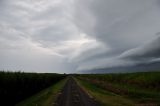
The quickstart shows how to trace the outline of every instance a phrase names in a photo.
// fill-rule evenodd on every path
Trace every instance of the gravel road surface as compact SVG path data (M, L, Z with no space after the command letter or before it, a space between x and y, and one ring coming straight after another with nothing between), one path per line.
M78 86L76 82L73 78L69 78L61 92L59 96L54 104L54 106L98 106L100 105L91 98Z

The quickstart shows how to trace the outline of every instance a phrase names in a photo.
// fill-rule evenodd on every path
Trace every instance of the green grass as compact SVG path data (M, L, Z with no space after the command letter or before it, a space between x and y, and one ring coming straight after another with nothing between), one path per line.
M160 92L159 91L151 90L143 88L130 85L126 84L122 84L117 82L118 83L112 83L112 85L114 88L118 88L128 91L129 94L127 94L131 97L136 98L152 98L157 99L155 98L160 98Z
M54 102L56 99L58 95L58 94L65 84L67 79L63 79L65 80L62 80L56 84L46 89L31 97L27 99L16 105L17 106L53 106Z
M86 92L95 98L95 100L99 102L102 106L134 106L134 102L131 100L119 95L113 93L105 90L96 86L96 85L90 83L82 80L77 80L78 84L84 89L85 89Z
M87 91L96 98L104 104L110 106L117 106L125 105L122 103L132 103L127 106L130 106L134 104L145 104L145 105L149 104L153 104L160 105L160 72L142 72L138 73L130 73L104 74L92 74L78 75L77 77L81 83L81 85L85 87ZM118 92L117 90L118 88Z
M98 80L107 82L112 83L116 83L118 82L120 84L125 84L137 87L142 87L140 88L151 90L160 91L160 72L138 72L140 73L136 72L138 73L124 73L108 74L89 74L79 75L79 77L81 77L85 78Z

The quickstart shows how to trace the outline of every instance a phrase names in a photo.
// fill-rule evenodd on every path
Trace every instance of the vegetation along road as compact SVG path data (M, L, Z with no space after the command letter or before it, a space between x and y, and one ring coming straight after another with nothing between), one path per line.
M132 73L100 74L78 74L72 75L62 74L36 73L4 72L0 72L0 106L160 106L160 72L146 72Z

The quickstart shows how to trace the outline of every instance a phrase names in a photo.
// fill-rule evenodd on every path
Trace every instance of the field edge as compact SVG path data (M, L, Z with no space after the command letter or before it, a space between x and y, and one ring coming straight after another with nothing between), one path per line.
M64 86L68 78L64 78L66 79L63 79L50 87L45 89L34 95L15 105L16 106L53 106L54 103L56 99L61 91L61 90Z

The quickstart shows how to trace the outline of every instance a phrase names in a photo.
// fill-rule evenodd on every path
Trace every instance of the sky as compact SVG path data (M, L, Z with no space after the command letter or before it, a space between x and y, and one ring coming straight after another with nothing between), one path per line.
M0 70L4 70L32 72L36 72L71 73L75 73L89 70L102 69L112 69L120 67L131 67L151 65L157 64L160 65L160 0L0 0Z

